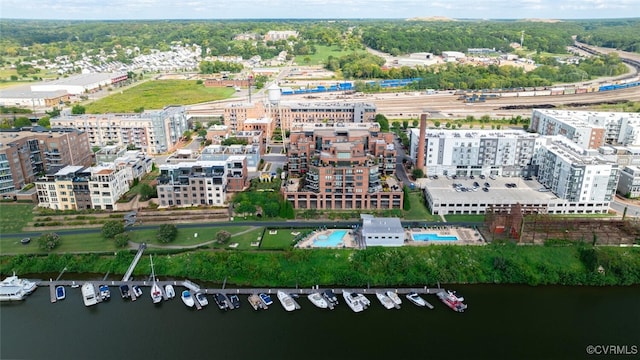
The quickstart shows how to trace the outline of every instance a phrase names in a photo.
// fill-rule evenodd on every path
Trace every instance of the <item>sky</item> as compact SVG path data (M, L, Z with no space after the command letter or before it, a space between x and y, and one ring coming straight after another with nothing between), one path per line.
M187 0L183 1L175 0L0 0L0 18L71 20L119 20L142 19L276 19L305 18L322 19L359 18L403 18L440 16L452 18L493 19L583 19L640 17L640 0L376 0Z

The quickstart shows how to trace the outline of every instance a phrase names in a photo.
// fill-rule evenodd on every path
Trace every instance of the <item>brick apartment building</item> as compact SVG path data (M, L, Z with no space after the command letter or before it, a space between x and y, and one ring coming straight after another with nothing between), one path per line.
M313 208L320 209L390 209L401 208L403 203L402 185L395 179L396 153L393 134L380 132L378 123L363 123L361 124L337 124L333 126L322 124L300 124L292 129L288 163L287 163L289 179L283 188L284 196L297 209Z

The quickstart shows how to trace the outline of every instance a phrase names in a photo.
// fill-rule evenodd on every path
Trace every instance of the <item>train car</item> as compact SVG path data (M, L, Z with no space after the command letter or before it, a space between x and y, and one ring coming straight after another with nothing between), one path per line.
M501 97L516 97L518 96L518 92L505 92L501 94Z
M565 88L563 87L555 87L557 88L553 88L549 91L551 92L550 95L563 95L565 90Z
M587 93L587 88L585 87L580 87L576 89L575 88L575 93L578 94L579 94Z
M535 92L535 96L550 96L551 94L551 90L536 90Z
M520 91L522 92L518 92L518 97L531 97L535 96L535 91Z
M572 95L576 93L576 89L574 88L566 88L564 91L564 95Z

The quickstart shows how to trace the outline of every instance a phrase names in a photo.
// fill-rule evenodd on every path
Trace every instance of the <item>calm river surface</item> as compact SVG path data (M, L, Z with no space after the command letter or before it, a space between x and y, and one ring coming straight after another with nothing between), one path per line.
M315 308L306 298L300 298L301 310L287 314L277 301L266 311L254 312L243 295L241 309L222 313L211 299L208 308L198 311L186 308L178 297L154 307L146 287L142 298L135 302L120 300L117 288L112 288L112 301L89 308L83 306L80 289L67 288L67 300L50 304L48 287L41 287L24 302L0 305L0 359L206 359L443 359L597 359L605 356L588 355L586 350L589 345L614 345L640 348L640 287L538 287L491 285L455 285L454 289L464 296L469 306L467 312L460 314L449 310L432 295L424 296L436 309L419 308L404 300L401 310L385 310L373 295L368 295L373 305L363 313L355 314L343 302L333 311ZM634 355L622 355L615 358L640 358L640 353Z

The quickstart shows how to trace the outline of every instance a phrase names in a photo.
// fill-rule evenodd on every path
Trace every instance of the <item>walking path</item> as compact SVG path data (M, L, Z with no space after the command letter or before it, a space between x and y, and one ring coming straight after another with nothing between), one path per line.
M213 239L201 243L190 245L171 245L151 244L147 243L146 246L149 248L174 249L194 249L204 245L214 244L219 240ZM231 238L236 237L255 230L261 228L257 226L253 226L248 229L231 235ZM129 242L129 248L134 250L139 247L140 243L133 242Z

